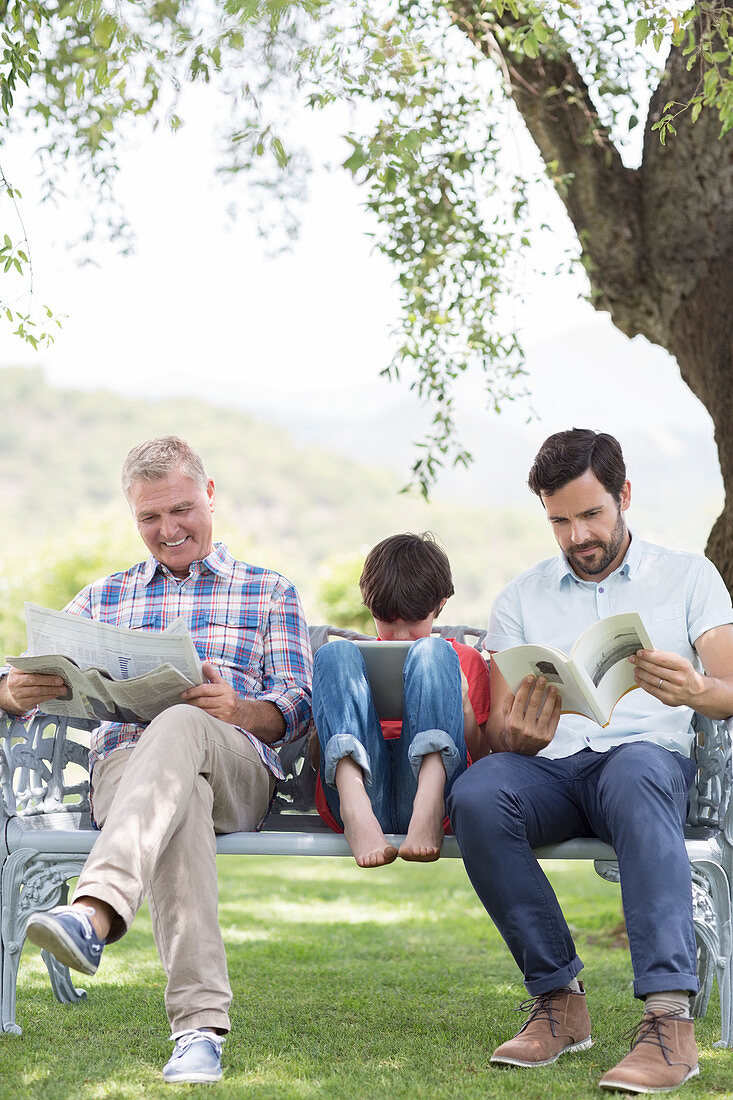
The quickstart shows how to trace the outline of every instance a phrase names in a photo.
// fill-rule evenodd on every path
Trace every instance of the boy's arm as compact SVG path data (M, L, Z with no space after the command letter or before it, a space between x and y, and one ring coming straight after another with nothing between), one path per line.
M485 737L486 723L478 724L469 696L469 684L465 673L461 670L462 695L464 718L464 733L467 750L473 762L481 757L487 755L490 751L488 742Z

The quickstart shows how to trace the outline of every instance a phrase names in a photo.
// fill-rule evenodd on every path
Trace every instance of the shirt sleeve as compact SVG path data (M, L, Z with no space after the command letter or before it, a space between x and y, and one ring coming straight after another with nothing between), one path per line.
M478 651L467 645L459 653L461 668L468 682L468 688L469 698L477 723L482 726L488 718L490 707L490 672L486 661Z
M291 584L274 594L269 614L264 646L263 679L263 691L257 695L258 699L271 702L282 712L286 725L286 731L281 740L285 742L293 740L306 732L311 718L312 656L308 629L297 592Z
M491 652L497 652L519 645L525 644L526 640L522 614L517 587L514 583L509 583L497 596L492 607L487 632L483 644L485 648Z
M92 594L94 587L93 585L88 585L69 601L63 609L64 612L87 618L94 618L92 607Z
M700 558L700 567L694 577L688 596L687 620L689 641L693 646L704 632L715 627L733 623L733 608L730 595L720 574L714 564L706 558Z

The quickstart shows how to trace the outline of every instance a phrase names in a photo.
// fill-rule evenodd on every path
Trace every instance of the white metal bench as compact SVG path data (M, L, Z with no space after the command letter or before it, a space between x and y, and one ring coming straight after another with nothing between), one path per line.
M0 901L0 1005L3 1033L21 1034L15 1018L17 978L26 922L30 915L66 900L69 881L78 875L97 835L90 823L87 751L88 735L93 723L38 716L26 724L0 715ZM696 1016L705 1015L715 977L718 983L722 1028L721 1046L733 1046L733 810L731 806L732 766L730 725L695 716L698 770L686 832L693 879L694 915L701 989L692 1006ZM287 780L279 785L273 806L262 831L219 835L216 851L230 855L295 855L340 856L352 854L344 837L329 830L314 811L315 775L309 762L306 737L279 750ZM579 838L537 851L540 858L592 860L601 877L618 882L618 868L612 848L598 840ZM68 969L43 952L56 999L71 1004L87 995L73 985ZM484 632L475 628L443 626L438 633L480 646ZM310 633L315 650L331 636L360 637L353 632L314 626ZM455 837L445 837L442 857L461 857Z

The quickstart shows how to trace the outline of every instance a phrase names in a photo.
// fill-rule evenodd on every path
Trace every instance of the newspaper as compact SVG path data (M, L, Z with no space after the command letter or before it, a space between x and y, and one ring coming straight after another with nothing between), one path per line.
M67 696L49 700L40 707L44 712L62 716L139 724L148 722L166 708L179 702L181 694L187 688L203 682L201 662L183 618L176 619L165 631L132 630L25 603L28 644L27 653L21 657L6 657L7 663L21 670L62 677L66 685Z

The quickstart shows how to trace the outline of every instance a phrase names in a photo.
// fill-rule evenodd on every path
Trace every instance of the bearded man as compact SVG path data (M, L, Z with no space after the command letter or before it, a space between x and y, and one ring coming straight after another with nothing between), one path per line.
M634 973L634 993L645 1005L631 1052L599 1081L601 1087L632 1092L668 1091L699 1073L689 1001L698 988L690 870L683 831L694 774L692 710L718 720L733 714L733 611L729 594L715 567L703 557L643 543L625 525L631 490L620 445L611 435L577 428L549 437L540 449L529 476L529 487L541 500L561 553L518 576L499 594L492 609L486 646L492 653L527 643L548 644L566 652L589 625L615 613L639 612L655 648L631 655L637 688L621 698L604 728L579 715L561 713L561 696L545 676L525 678L514 695L492 661L491 707L486 732L492 750L456 781L449 800L452 823L470 879L522 971L529 994L528 1017L517 1035L494 1050L493 1063L529 1068L550 1064L562 1055L587 1049L593 1043L585 991L577 976L583 967L558 902L531 849L577 837L598 837L613 846L618 857L624 911Z

